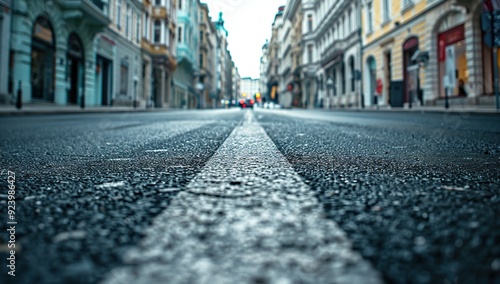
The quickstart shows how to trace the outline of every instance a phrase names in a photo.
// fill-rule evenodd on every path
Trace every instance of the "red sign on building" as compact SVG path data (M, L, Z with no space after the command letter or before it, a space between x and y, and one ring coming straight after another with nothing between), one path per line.
M454 28L439 34L438 37L438 54L439 62L446 61L445 47L454 44L461 41L465 39L465 33L464 26L463 24Z

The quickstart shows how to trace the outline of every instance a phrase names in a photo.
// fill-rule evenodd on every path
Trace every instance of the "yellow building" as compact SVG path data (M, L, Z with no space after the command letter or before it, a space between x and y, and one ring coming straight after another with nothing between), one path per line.
M493 86L491 56L491 49L483 42L480 21L482 6L480 1L445 0L364 0L362 16L363 24L363 62L364 102L366 106L376 105L390 105L396 107L426 105L444 105L446 64L450 62L455 69L455 86L448 92L451 105L473 105L480 104L493 105L492 86Z
M157 107L170 107L176 104L172 95L173 91L171 85L173 74L177 66L175 50L176 27L174 19L176 19L176 0L143 0L143 34L141 43L143 67L141 68L144 85L141 91L146 97L150 98L150 103Z

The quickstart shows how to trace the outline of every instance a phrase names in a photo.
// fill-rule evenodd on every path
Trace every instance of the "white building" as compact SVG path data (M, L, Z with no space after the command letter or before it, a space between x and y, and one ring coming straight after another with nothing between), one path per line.
M313 26L317 61L321 66L321 70L318 72L320 84L321 94L325 107L359 107L362 103L360 97L361 85L361 57L360 20L359 13L360 5L355 1L344 0L342 1L330 1L320 0L316 2L314 13L312 17Z
M250 77L243 77L242 79L241 77L240 92L240 99L245 98L254 98L257 93L260 93L260 79L253 79Z

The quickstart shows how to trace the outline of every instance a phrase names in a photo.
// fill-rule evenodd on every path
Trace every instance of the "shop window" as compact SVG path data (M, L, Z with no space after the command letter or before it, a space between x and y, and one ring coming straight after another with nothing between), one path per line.
M469 77L467 65L466 46L464 29L464 25L459 25L459 26L443 32L438 35L438 58L439 80L440 85L439 94L440 97L445 97L444 78L446 71L446 61L451 59L446 58L446 49L453 49L455 68L455 80L456 84L453 90L452 96L467 96L467 91L465 87L468 82Z

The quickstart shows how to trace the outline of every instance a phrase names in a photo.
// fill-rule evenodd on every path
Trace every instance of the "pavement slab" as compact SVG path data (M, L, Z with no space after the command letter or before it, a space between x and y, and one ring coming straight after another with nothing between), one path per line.
M325 219L322 209L313 191L306 185L279 151L261 126L254 121L252 112L246 112L244 123L237 127L200 172L171 202L168 208L154 219L152 226L146 231L144 240L124 254L124 266L112 270L103 282L109 284L136 283L381 283L381 275L355 251L345 233L331 220Z

